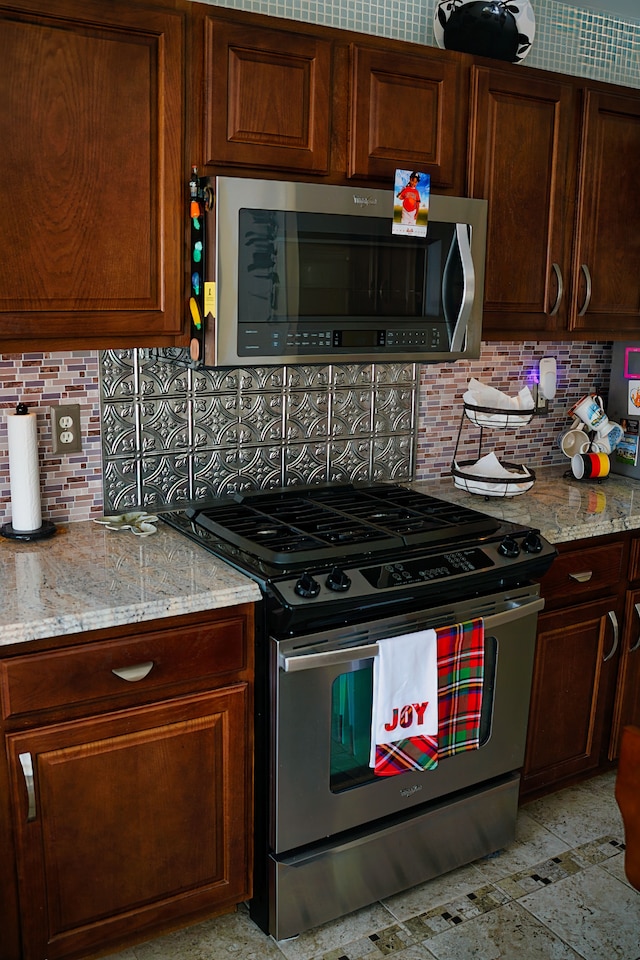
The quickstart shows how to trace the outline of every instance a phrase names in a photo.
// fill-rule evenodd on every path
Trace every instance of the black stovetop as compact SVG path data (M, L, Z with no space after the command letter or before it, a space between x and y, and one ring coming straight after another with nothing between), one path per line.
M451 547L460 542L480 542L498 531L501 522L479 512L392 484L363 485L342 484L313 487L295 487L274 491L253 491L222 500L191 507L177 514L165 514L163 519L215 552L226 556L247 569L273 575L360 558L382 558L418 548Z

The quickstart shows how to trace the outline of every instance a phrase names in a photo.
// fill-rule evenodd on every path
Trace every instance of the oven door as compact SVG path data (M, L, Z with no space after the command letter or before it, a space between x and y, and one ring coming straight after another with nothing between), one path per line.
M271 641L272 674L275 684L272 722L270 847L276 855L431 801L435 801L521 767L524 755L538 611L543 607L536 584L522 589L363 624L355 624L322 634ZM436 769L379 778L369 769L372 675L377 639L468 620L477 617L484 618L485 664L480 748L441 760Z

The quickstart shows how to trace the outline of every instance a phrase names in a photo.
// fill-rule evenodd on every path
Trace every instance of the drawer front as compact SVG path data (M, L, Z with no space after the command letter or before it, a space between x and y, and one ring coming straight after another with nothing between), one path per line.
M235 615L214 622L131 636L111 641L93 642L56 651L15 657L0 663L0 684L4 717L103 700L134 696L141 700L171 695L173 688L196 680L200 689L207 680L216 685L216 678L226 679L247 669L247 618Z
M621 542L591 547L573 551L561 552L541 581L541 594L548 601L569 603L587 598L603 588L616 588L626 579L625 560L625 544Z

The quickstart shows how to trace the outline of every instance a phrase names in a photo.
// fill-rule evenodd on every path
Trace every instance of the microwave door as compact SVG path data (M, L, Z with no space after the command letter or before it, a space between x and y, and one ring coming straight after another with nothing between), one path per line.
M452 352L459 352L464 350L469 320L471 316L475 292L475 276L470 241L470 228L466 223L456 223L442 276L442 298L443 314L449 338L449 347Z

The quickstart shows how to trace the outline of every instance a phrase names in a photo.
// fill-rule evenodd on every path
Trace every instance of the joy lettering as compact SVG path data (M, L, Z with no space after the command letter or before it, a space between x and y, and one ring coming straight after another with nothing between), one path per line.
M412 725L414 721L414 710L416 715L415 722L419 725L424 722L424 716L428 705L428 701L420 703L408 704L400 708L392 708L392 720L384 725L386 731L393 731L398 725L402 728L406 728Z

